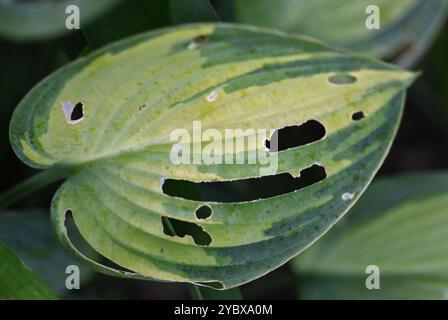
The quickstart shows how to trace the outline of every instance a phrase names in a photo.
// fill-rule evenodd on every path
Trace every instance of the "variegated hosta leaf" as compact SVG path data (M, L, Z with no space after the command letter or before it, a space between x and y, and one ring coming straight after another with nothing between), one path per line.
M68 242L64 226L64 214L70 209L81 234L96 250L118 264L137 273L123 273L95 264L95 269L118 275L209 284L227 288L252 280L286 262L322 235L356 201L376 172L390 146L402 112L405 88L412 82L414 75L370 58L332 49L307 38L254 28L221 24L201 24L162 30L133 37L106 47L57 71L34 88L23 100L15 111L10 128L11 141L15 151L24 162L36 168L45 168L62 164L75 167L76 171L59 189L53 200L52 211L56 233L74 254L80 255ZM297 191L266 198L236 203L190 200L165 194L161 187L165 179L214 182L259 177L262 164L193 164L175 165L169 160L173 144L169 136L174 129L183 128L192 131L192 122L201 120L202 130L213 127L224 135L224 129L278 129L314 120L325 127L325 136L316 142L278 152L278 173L295 176L316 164L326 170L326 179ZM191 236L169 231L168 217L185 222L207 238L202 245L198 245ZM211 207L211 216L200 220L194 212L203 204ZM257 140L256 150L266 153L263 140ZM78 109L78 116L73 118L69 113L72 108ZM362 113L364 119L354 121L351 116Z
M403 0L399 1L381 0L337 0L236 0L236 13L238 21L262 26L266 26L316 37L329 43L376 55L385 58L396 58L396 62L407 67L416 61L431 44L432 40L444 23L447 14L448 0ZM370 5L376 5L380 11L380 29L367 29L366 20L373 12L366 13L366 8Z
M448 224L448 172L437 172L436 173L416 174L381 179L373 183L345 219L302 255L293 261L300 285L300 297L311 299L446 299L448 295L448 243L446 239ZM378 267L379 275L379 289L368 290L365 285L366 279L372 271L366 274L366 267L372 265Z

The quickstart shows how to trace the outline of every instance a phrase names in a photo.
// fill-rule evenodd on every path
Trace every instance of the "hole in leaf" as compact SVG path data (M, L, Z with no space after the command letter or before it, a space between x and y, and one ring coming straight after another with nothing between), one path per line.
M212 209L207 205L202 205L204 206L200 206L196 211L195 214L198 219L206 219L210 217L212 213Z
M227 181L201 182L195 182L183 180L171 179L167 179L163 185L162 190L165 194L190 200L209 202L242 202L268 198L298 190L306 187L323 180L326 178L325 168L319 165L315 164L300 171L300 177L294 178L290 173L284 173L270 176L266 176L255 178Z
M325 128L319 121L315 120L310 120L300 125L289 126L279 129L275 130L272 136L269 140L265 140L265 144L266 148L268 148L270 152L276 152L285 150L296 147L305 145L320 140L325 136L326 132ZM277 144L277 147L274 145Z
M210 245L212 239L208 233L204 231L202 227L194 223L189 222L167 217L162 216L162 220L163 232L164 234L172 237L175 236L182 238L187 235L192 237L195 244L198 245L206 246Z
M357 78L349 74L345 73L338 73L333 75L328 78L329 82L335 84L351 84L357 81Z
M70 124L74 124L78 123L82 121L84 116L83 111L83 103L79 102L75 105L74 105L69 101L63 101L62 104L62 108L65 114L67 122Z
M361 111L359 111L352 114L352 120L357 121L361 120L362 119L365 117L364 113Z
M74 107L70 116L70 120L73 122L77 121L82 120L83 116L83 104L80 102L78 102Z

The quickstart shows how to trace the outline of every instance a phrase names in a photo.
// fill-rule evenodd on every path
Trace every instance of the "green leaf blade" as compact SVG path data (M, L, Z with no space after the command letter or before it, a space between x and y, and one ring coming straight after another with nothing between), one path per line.
M27 266L0 240L0 299L16 300L20 299L39 300L53 300L57 298L40 278Z
M225 289L252 280L284 263L310 245L344 214L364 190L379 167L392 142L402 111L405 89L414 79L414 75L370 58L333 49L309 39L256 28L221 24L201 24L167 29L130 38L104 48L58 71L32 90L15 111L10 132L12 146L21 159L31 166L43 168L62 163L78 167L78 171L62 185L53 199L52 210L54 226L59 238L69 246L63 222L65 213L69 208L81 233L96 250L118 264L147 277L164 280L217 284ZM198 181L224 181L260 177L261 164L174 165L170 160L172 130L182 128L191 132L193 120L201 120L203 128L228 129L277 129L305 122L312 119L318 120L326 128L326 136L317 142L279 152L278 172L298 176L301 170L318 163L325 168L327 179L298 191L264 199L234 203L196 201L166 195L161 188L165 178ZM163 233L162 216L197 224L213 239L208 247L197 245L190 236L173 237ZM84 120L75 124L69 124L60 104L65 101L84 104ZM194 214L196 207L209 204L213 212L210 218L199 221ZM334 83L332 77L342 73L356 79L352 83ZM191 41L199 36L208 39L197 48L190 48ZM360 121L351 120L352 114L362 110L367 118ZM341 199L345 192L353 194L351 201ZM213 91L217 101L206 100ZM264 150L264 139L255 148Z

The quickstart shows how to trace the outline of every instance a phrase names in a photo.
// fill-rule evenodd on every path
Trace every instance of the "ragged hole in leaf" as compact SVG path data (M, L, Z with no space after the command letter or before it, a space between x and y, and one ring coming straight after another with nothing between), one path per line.
M346 84L351 84L357 81L357 78L349 74L345 73L338 73L329 77L328 79L330 83L339 85Z
M209 246L212 240L212 239L208 233L204 231L202 227L194 223L189 222L163 216L162 215L161 221L162 219L163 232L164 234L172 237L177 236L181 238L187 235L192 237L193 240L196 245Z
M78 102L74 107L71 114L70 119L72 121L77 121L82 119L83 117L83 104L80 102Z
M74 105L69 101L66 101L62 102L62 107L66 117L67 122L70 124L74 124L78 123L82 121L84 117L83 103L79 102Z
M207 205L203 205L196 209L195 214L198 219L206 219L210 217L212 213L212 209Z
M190 200L209 202L240 202L264 199L299 190L306 187L323 180L326 178L326 172L324 167L317 164L311 166L300 171L299 177L295 178L290 173L284 173L270 176L266 176L255 178L227 181L201 182L195 182L183 180L170 179L166 179L162 189L165 194Z
M265 140L265 144L266 148L268 148L270 152L276 152L285 150L296 147L305 145L314 142L318 141L324 138L326 132L325 128L319 121L312 119L300 125L289 126L279 129L275 130L273 134L269 140Z
M352 118L353 121L358 121L364 118L365 116L363 112L362 111L358 111L358 112L353 113L351 118Z

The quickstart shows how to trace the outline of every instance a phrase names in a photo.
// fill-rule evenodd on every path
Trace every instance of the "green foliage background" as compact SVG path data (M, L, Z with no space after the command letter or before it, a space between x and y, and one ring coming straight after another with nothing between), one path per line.
M243 298L445 298L444 288L448 275L444 264L448 253L443 243L444 227L448 213L445 203L448 165L448 29L445 21L447 1L431 0L426 6L416 1L399 2L404 6L388 10L406 18L406 6L422 6L423 13L409 16L408 20L416 21L410 31L416 33L415 41L424 39L424 43L409 55L404 66L424 72L409 90L402 122L392 149L370 190L349 214L347 220L292 262L240 288ZM325 1L313 1L313 7L307 7L306 1L295 1L294 6L286 1L211 1L193 0L104 2L104 8L84 9L92 13L82 25L82 31L68 31L60 28L61 18L52 19L46 18L47 12L38 19L41 8L32 8L32 20L22 15L23 11L3 7L9 4L0 3L0 17L8 16L12 20L0 19L0 59L1 63L0 84L0 162L2 170L0 189L5 190L36 172L18 161L9 145L8 128L13 110L25 94L41 79L77 57L111 42L140 32L183 23L217 21L246 23L278 28L317 37L329 43L361 50L368 51L392 62L399 62L405 50L412 49L412 45L398 46L397 52L390 52L391 45L388 41L402 38L405 28L391 24L388 37L373 40L362 36L362 42L351 42L347 28L349 17L335 14L333 18L345 27L331 29L333 36L325 37L324 27L316 28L316 21L331 21ZM37 210L39 218L45 215L52 195L58 187L55 183L13 205L15 218L10 219L11 213L1 213L0 238L24 261L62 298L115 298L172 299L189 297L194 288L184 284L148 282L113 278L83 270L85 276L81 291L71 292L64 291L59 280L64 278L62 267L70 258L63 252L55 251L50 240L36 241L32 232L26 232L31 222L29 216ZM384 295L367 294L358 287L365 275L363 266L372 260L384 263L386 271ZM358 253L348 249L357 233L369 232L369 228L378 229L368 236L382 241L366 240ZM388 252L389 242L401 244L409 256ZM381 223L381 218L362 218L367 213L383 216L390 211L397 216ZM58 277L53 277L40 265L49 264L59 272ZM17 30L6 24L25 20L28 24ZM250 15L257 12L268 12L270 17L259 20ZM40 239L48 239L43 235L49 227L41 220ZM53 297L44 284L42 299ZM41 29L33 27L33 23L39 24L44 21L49 25ZM232 292L223 292L221 298L236 297ZM432 255L423 255L422 250L433 247ZM23 218L26 223L18 223L16 217ZM36 1L33 5L37 6L46 1ZM408 176L407 173L429 172ZM30 247L22 251L26 243L30 243ZM1 244L1 250L11 252ZM288 20L281 13L288 12ZM217 297L212 290L209 297ZM369 248L370 241L377 245ZM79 2L82 11L85 3ZM402 220L412 224L407 227ZM16 229L18 234L8 234ZM208 290L202 294L207 299ZM428 18L432 23L429 29Z

